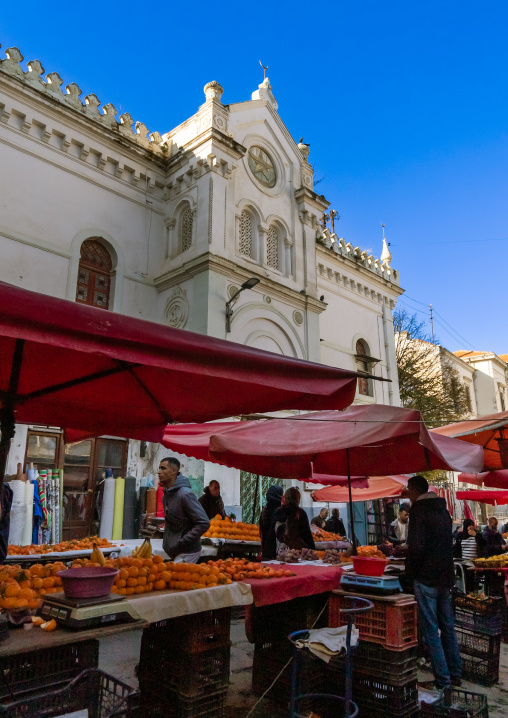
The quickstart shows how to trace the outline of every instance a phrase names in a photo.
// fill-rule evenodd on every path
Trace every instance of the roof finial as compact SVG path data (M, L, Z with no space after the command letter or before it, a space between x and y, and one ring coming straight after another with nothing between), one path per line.
M381 221L382 230L383 234L383 248L381 256L381 262L390 266L391 260L392 260L392 256L389 249L390 243L387 242L385 235L385 224Z

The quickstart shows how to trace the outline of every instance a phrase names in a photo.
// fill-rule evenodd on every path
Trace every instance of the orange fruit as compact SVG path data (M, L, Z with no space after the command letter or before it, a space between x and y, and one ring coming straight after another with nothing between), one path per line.
M140 586L144 586L148 583L147 582L146 576L140 576L139 578L138 576L137 583L138 587Z
M129 566L128 573L129 577L137 577L139 574L139 568L136 566L131 566L130 568Z
M124 589L121 590L124 590L126 595L133 595L135 590L133 587L128 587Z
M163 571L160 576L161 580L163 580L167 583L171 580L172 576L171 572L167 571Z
M135 594L140 594L144 593L145 587L142 585L137 585L135 589Z
M157 590L162 590L166 588L166 585L165 581L161 580L157 580L154 584L154 589Z

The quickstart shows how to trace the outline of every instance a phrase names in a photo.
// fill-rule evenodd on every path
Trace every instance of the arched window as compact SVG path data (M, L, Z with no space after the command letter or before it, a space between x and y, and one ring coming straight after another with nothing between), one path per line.
M251 216L247 211L243 210L240 216L239 239L239 250L240 254L251 257L253 256L253 221Z
M280 241L279 234L276 228L270 225L267 236L266 257L266 263L269 267L280 270L280 262L279 245Z
M369 356L369 351L366 343L362 340L358 340L356 343L356 369L360 372L370 373ZM358 391L360 395L370 396L372 395L371 386L371 380L362 377L358 379Z
M192 246L193 223L193 212L189 205L182 213L180 219L180 246L182 254Z
M81 246L76 296L76 302L106 309L109 308L111 281L112 259L108 251L98 239L90 239L83 242Z

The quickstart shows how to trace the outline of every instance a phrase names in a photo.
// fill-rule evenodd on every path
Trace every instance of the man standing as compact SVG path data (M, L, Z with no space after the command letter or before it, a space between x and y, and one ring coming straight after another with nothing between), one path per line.
M408 527L408 523L410 507L408 504L402 504L399 509L398 518L393 521L390 525L390 529L388 537L388 541L393 544L396 545L406 546L407 542Z
M205 512L192 491L189 479L180 473L180 462L175 457L169 457L161 460L158 472L159 483L163 488L163 503L165 515L165 526L163 540L163 548L169 557L177 563L197 563L201 553L201 543L200 538L208 529L210 524Z
M452 686L459 686L461 675L461 660L455 631L451 592L455 582L453 558L452 533L452 521L446 505L446 501L428 490L428 483L424 477L416 475L408 480L408 489L411 505L409 516L408 545L408 555L406 561L406 576L414 581L414 592L418 604L420 624L424 640L429 648L435 681L434 686L439 690Z
M327 517L329 512L327 508L322 508L317 516L313 517L310 523L312 526L316 526L321 529L324 529Z
M340 512L338 508L333 508L331 518L326 521L325 526L325 530L333 533L338 534L342 537L346 537L346 533L343 521L340 517Z
M488 524L483 530L482 535L484 542L484 551L485 557L488 557L500 554L508 550L508 546L506 545L502 536L498 531L498 520L494 515L488 518Z
M204 490L204 494L199 498L199 502L205 511L209 519L215 518L214 517L219 514L223 520L226 515L223 501L220 492L220 485L218 481L212 480Z

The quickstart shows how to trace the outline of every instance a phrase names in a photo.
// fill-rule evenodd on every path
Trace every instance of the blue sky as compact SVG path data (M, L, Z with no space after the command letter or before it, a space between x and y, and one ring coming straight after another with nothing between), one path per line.
M309 142L319 190L341 214L337 234L379 255L381 251L381 221L385 222L394 262L408 295L402 302L426 314L430 302L438 312L437 335L448 349L471 348L508 353L508 329L504 317L508 247L508 100L506 79L508 68L508 4L503 0L481 3L468 0L412 3L389 0L385 2L258 3L203 2L151 5L54 2L48 7L9 4L0 11L0 57L9 46L18 46L26 60L40 59L47 72L58 71L66 84L76 81L86 95L91 92L162 134L195 112L204 99L202 85L215 78L224 86L224 103L246 100L262 79L259 58L266 64L281 115L293 136Z

